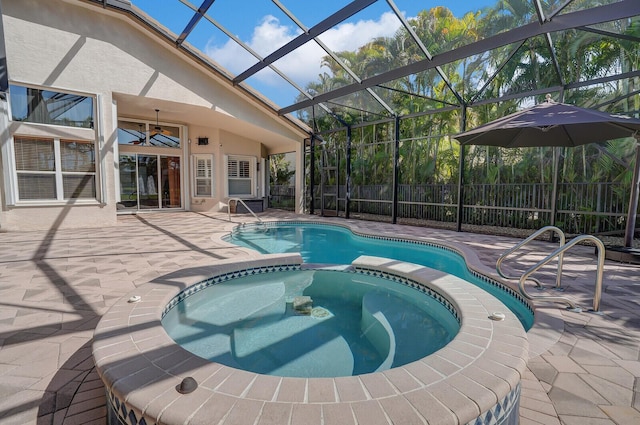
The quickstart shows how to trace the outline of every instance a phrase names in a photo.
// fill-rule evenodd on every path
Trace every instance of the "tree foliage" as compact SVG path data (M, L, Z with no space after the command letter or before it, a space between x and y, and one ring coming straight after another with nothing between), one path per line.
M595 32L576 29L533 38L476 55L387 83L372 90L400 117L399 176L401 184L455 183L457 179L460 149L453 136L462 130L460 108L452 109L451 105L467 104L466 130L544 100L544 95L517 97L532 90L551 89L577 82L640 70L640 44L633 39L640 37L640 20L635 19L600 24ZM341 164L343 179L346 166L346 136L344 126L370 122L377 123L354 127L351 143L353 148L352 184L389 184L392 174L395 133L393 117L368 92L363 91L328 104L330 113L317 108L312 115L307 111L301 115L316 131L325 132L338 128L323 151ZM458 18L444 6L422 11L408 22L430 55L436 55L538 20L532 0L500 0L493 6ZM343 63L359 78L364 79L426 58L426 54L403 28L391 38L375 38L355 51L337 52L338 62L326 56L319 78L305 88L312 94L323 93L357 81L339 62ZM473 146L466 149L466 181L492 183L550 182L552 178L553 148L504 149L492 147ZM560 148L560 179L566 181L614 181L628 186L634 146L633 140L608 142L576 148ZM640 108L640 96L624 96L637 90L638 76L562 91L564 98L555 100L587 107L605 104L609 111L637 115ZM549 14L566 3L561 0L541 0L542 10ZM566 12L576 8L585 9L601 4L599 0L584 0L568 5ZM630 35L625 39L603 33ZM390 120L385 124L378 123L385 118ZM496 100L474 104L479 100ZM508 100L498 100L508 95Z

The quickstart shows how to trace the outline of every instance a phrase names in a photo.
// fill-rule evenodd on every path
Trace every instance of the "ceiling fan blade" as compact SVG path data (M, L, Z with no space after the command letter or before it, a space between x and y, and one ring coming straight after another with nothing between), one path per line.
M160 127L156 127L155 129L150 132L150 137L152 137L158 135L162 135L169 136L172 134L171 131L164 129L163 129Z

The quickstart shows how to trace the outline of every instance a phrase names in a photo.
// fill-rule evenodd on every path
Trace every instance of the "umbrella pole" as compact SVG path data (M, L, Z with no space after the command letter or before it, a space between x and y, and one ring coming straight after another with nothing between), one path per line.
M553 147L552 154L552 191L550 203L551 213L550 221L550 225L555 226L557 209L557 191L558 183L559 161L560 154L559 153L559 147ZM552 231L551 241L554 242L555 235Z
M633 177L630 198L625 234L624 243L625 247L632 247L634 237L639 195L640 189L640 137L636 136L638 143L636 143L636 156Z

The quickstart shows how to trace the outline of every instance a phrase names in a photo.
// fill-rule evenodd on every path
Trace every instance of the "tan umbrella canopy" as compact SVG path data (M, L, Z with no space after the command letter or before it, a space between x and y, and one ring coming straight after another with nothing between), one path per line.
M548 96L547 101L454 136L463 145L484 145L504 147L569 147L633 136L640 141L640 120L626 116L612 114L551 101ZM630 247L632 243L637 213L640 178L640 147L637 151L625 237L625 246Z

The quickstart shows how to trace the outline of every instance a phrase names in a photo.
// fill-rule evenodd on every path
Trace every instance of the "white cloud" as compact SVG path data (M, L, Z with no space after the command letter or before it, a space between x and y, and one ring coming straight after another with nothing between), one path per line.
M386 12L377 20L363 20L351 23L343 23L323 33L319 38L324 44L335 52L344 51L352 51L365 44L373 38L393 36L401 24L392 12ZM327 54L316 42L309 42L277 61L274 65L302 87L308 82L317 80L319 74L327 70L321 70L321 59ZM260 24L255 27L250 40L244 40L247 45L264 57L296 37L302 32L297 27L284 25L276 18L270 15L264 17ZM235 74L241 72L258 61L232 40L228 40L226 44L219 46L208 44L204 52L217 62ZM270 86L278 86L283 82L271 71L264 71L256 74L255 78Z
M344 23L323 33L319 38L333 51L352 51L365 44L372 39L380 37L389 37L393 36L400 26L400 22L392 12L386 12L377 20L358 21L354 23Z

